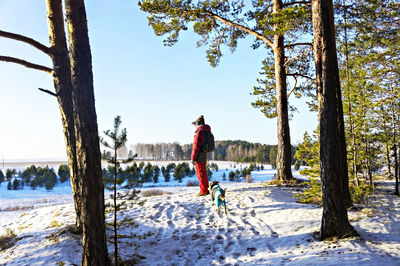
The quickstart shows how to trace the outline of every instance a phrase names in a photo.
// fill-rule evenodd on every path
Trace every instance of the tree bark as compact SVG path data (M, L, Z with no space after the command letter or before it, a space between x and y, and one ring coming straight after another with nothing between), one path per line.
M332 0L312 0L312 17L314 37L313 46L317 78L317 89L319 105L320 135L320 159L323 199L323 212L320 235L321 240L332 237L342 238L357 235L357 233L348 221L346 201L343 201L343 197L347 197L345 187L348 183L348 179L343 169L347 169L347 163L345 153L345 149L343 119L343 113L340 88L335 35Z
M275 34L273 48L275 63L276 96L277 100L277 124L278 146L276 166L277 166L277 179L286 181L293 179L291 168L291 152L290 133L288 113L287 88L287 81L285 65L285 54L284 37L280 34ZM278 13L282 8L282 0L274 0L273 5L273 13ZM275 25L275 30L278 30L279 25Z
M395 99L394 95L393 87L391 87L391 93L392 97L391 106L392 117L393 139L393 153L394 157L395 183L395 195L400 195L399 190L399 166L398 161L397 144L396 117L395 110L395 106L394 99Z
M78 175L76 153L76 144L74 122L74 106L72 97L73 93L73 89L71 79L71 71L64 26L62 4L61 0L46 0L48 25L49 31L50 46L51 51L50 55L53 62L53 79L61 116L66 147L68 164L69 168L71 185L73 194L76 217L75 225L78 232L82 230L80 201L79 190L79 183L80 179Z
M82 214L83 228L82 251L82 265L94 265L98 266L110 264L108 256L105 231L104 200L104 187L101 175L101 158L97 120L95 105L91 54L88 33L86 13L83 0L65 0L65 5L67 20L69 39L72 84L75 92L74 100L76 109L75 118L76 144L79 175L82 179L81 191L82 199Z

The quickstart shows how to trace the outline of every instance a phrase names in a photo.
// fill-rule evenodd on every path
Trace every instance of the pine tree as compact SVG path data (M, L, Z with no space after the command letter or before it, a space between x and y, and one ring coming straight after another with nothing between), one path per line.
M317 80L318 104L319 108L320 134L319 142L320 147L321 172L323 203L323 211L320 235L321 240L331 237L345 238L343 237L358 235L348 221L347 208L351 202L348 180L347 165L347 158L344 127L343 110L336 47L333 7L332 0L312 0L312 15L314 39L313 44L314 57Z
M135 158L129 157L123 160L118 159L118 151L125 146L127 139L127 132L125 128L120 131L120 126L122 122L120 116L115 116L113 130L104 131L104 134L112 141L109 143L103 139L100 140L103 146L112 151L111 153L103 152L103 157L110 165L113 172L110 178L105 178L104 182L107 189L112 191L111 197L112 203L105 204L107 208L111 208L113 212L113 222L107 224L112 227L114 235L112 241L114 245L114 261L115 265L119 264L120 259L118 255L118 230L123 226L132 225L133 223L132 219L123 215L123 210L126 210L130 206L135 203L143 204L143 202L139 202L139 198L138 196L139 190L134 189L135 184L126 181L122 176L122 170L120 166L121 163L129 163ZM128 190L129 191L119 192L120 189ZM122 216L122 221L117 219Z
M269 155L269 159L272 169L276 169L277 163L276 164L277 160L277 150L275 146L274 146L272 147L271 147Z
M399 126L399 106L398 101L400 73L399 69L400 21L392 18L399 17L400 3L388 0L382 1L372 0L354 1L346 0L345 7L342 11L342 15L345 19L340 26L341 31L345 33L341 38L342 64L342 70L345 105L350 143L350 151L353 155L349 157L352 162L352 172L359 184L358 175L365 172L372 184L372 172L385 163L388 168L388 175L396 176L396 192L398 192L398 135L396 130ZM385 162L381 162L380 158L385 158Z
M154 168L154 174L153 179L154 183L158 183L159 176L160 170L159 166L156 165Z
M60 182L63 183L69 179L70 177L70 173L67 165L63 164L64 165L60 165L58 171L58 175L60 179Z
M304 34L310 33L311 25L310 7L303 2L285 3L281 0L263 1L253 1L253 7L245 6L244 2L230 1L201 1L195 4L190 1L144 0L139 2L140 9L149 13L148 21L157 36L168 35L163 44L170 46L177 42L181 30L187 30L189 25L193 25L193 30L203 38L197 42L197 46L208 45L207 54L207 59L213 67L217 66L222 56L222 48L224 44L233 52L238 44L238 40L250 35L256 38L253 48L266 47L272 50L268 55L267 63L274 71L266 71L270 74L267 79L271 78L275 82L260 82L269 84L268 89L255 89L255 94L265 98L257 100L254 106L258 107L267 105L276 106L275 111L265 111L266 114L271 113L277 117L278 137L278 149L277 153L278 179L288 180L293 178L291 171L291 151L288 108L287 97L292 93L287 91L287 77L293 77L294 81L293 90L299 90L298 96L303 93L299 91L309 88L309 86L297 87L297 77L310 78L307 74L310 64L304 63L310 60L310 49L311 43L303 42L296 43L291 40L300 40ZM294 37L289 41L285 41L285 36ZM249 24L255 26L249 28ZM262 110L270 109L267 107Z

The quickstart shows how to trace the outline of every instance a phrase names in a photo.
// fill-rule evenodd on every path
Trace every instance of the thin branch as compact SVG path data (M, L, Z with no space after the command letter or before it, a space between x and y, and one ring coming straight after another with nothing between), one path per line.
M50 68L45 66L32 63L29 62L24 60L13 57L5 56L0 56L0 61L9 62L10 62L22 65L28 68L30 68L43 71L48 73L52 73L53 69Z
M38 89L43 92L44 92L56 97L59 95L55 93L45 89L39 88Z
M295 43L291 44L285 45L285 48L289 48L297 46L308 46L312 47L314 45L311 43Z
M287 99L288 99L290 95L295 89L297 85L297 83L298 81L296 76L293 76L293 77L295 81L295 83L293 87L289 93L287 95Z
M300 73L288 73L287 76L291 76L294 77L298 76L312 80L313 80L315 79L311 77Z
M2 37L12 39L19 41L24 42L31 45L36 48L50 56L51 54L51 49L48 47L33 39L22 35L4 31L0 30L0 37Z
M293 1L295 2L285 3L282 5L283 8L297 4L311 5L311 1Z
M274 46L273 42L269 39L261 34L249 28L236 23L228 19L224 18L223 18L212 12L208 11L207 13L212 17L221 22L232 27L234 27L243 31L254 36L259 39L263 41L273 48Z

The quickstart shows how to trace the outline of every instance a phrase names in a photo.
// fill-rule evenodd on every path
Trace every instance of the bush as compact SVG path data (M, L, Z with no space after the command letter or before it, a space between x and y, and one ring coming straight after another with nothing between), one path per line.
M164 175L165 182L169 182L170 180L170 172L168 172L166 171Z
M6 228L6 234L1 236L0 237L0 251L6 250L7 249L13 246L16 242L16 235L14 231L10 229Z
M359 186L351 185L350 188L350 192L353 203L363 203L367 197L368 196L372 194L374 190L375 189L373 185L368 185L362 182L361 183Z
M246 168L243 168L241 172L241 176L245 178L246 176L251 174L251 173L250 169Z
M153 179L154 183L158 183L160 168L157 166L155 166L154 169L154 174Z
M171 192L167 192L159 189L148 189L150 190L145 190L141 192L141 196L144 197L146 197L159 196L172 194Z
M60 179L60 182L63 183L69 179L70 177L70 175L69 170L67 165L63 164L64 165L60 165L58 169L58 175Z
M217 164L215 163L211 163L209 167L213 170L218 171L219 169Z
M182 163L175 166L173 175L176 181L177 179L180 184L182 181L182 180L186 174L188 168L190 170L188 165L184 163Z
M254 170L256 167L252 162L249 166L249 171L254 171Z
M236 178L239 183L240 181L240 174L241 174L239 170L236 170L235 174L235 178Z
M154 170L153 166L149 163L148 162L144 169L143 178L143 182L150 182L153 176L153 172Z
M297 159L294 165L294 170L297 171L298 171L300 167L300 163Z
M33 179L32 181L31 179L30 186L32 190L35 190L37 186L37 183L35 179Z
M197 180L187 180L186 187L194 187L199 186L199 181Z
M296 194L295 197L299 199L297 200L301 203L317 204L321 204L322 202L322 197L321 182L315 178L311 178L309 182L304 182L305 185L310 186L307 188L301 193Z
M235 179L235 173L232 171L230 171L229 176L229 181L234 181Z
M12 177L13 175L13 170L9 169L6 169L6 178L8 182Z
M38 167L37 169L37 173L36 177L32 180L31 181L31 188L34 189L38 186L42 187L45 186L46 190L50 190L54 187L57 182L57 176L53 168L49 168L47 165L45 168Z
M20 185L20 182L18 178L14 178L14 180L12 184L13 188L13 190L18 190Z
M123 175L127 178L129 183L132 184L137 184L134 186L139 186L140 184L141 171L138 167L135 161L131 166L126 167L125 171L123 171Z

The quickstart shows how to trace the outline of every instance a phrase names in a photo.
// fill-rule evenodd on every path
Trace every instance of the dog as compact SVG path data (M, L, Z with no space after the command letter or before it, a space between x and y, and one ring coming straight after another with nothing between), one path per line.
M209 186L209 190L211 193L212 201L215 202L215 203L218 208L218 215L220 215L220 211L222 206L224 207L225 214L227 215L226 201L225 199L226 189L222 189L220 186L218 181L212 180Z

